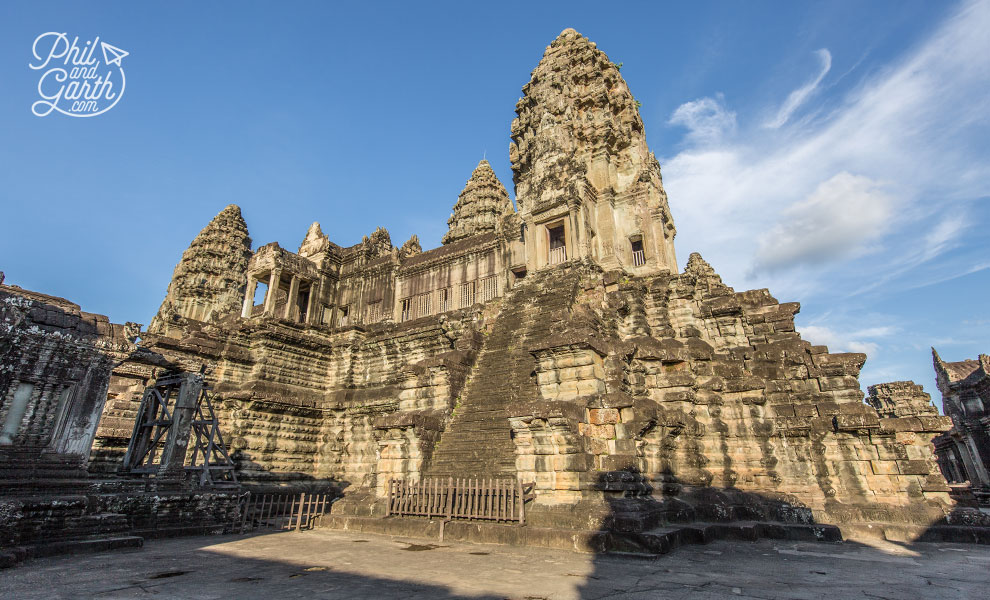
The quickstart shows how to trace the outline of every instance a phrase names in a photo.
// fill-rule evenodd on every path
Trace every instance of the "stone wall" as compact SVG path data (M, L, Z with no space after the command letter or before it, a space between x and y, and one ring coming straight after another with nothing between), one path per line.
M575 306L565 328L550 345L531 347L541 401L513 406L510 413L520 478L536 482L538 504L554 505L578 502L601 489L601 473L628 471L664 497L680 497L696 503L703 488L751 493L753 503L779 499L807 509L824 522L884 519L925 523L945 515L952 505L930 450L931 439L949 426L947 419L927 415L885 419L863 401L857 378L865 355L830 353L801 340L792 323L797 303L780 305L765 290L737 293L725 286L706 263L693 254L683 275L638 279L608 272L597 277L590 268L581 305Z

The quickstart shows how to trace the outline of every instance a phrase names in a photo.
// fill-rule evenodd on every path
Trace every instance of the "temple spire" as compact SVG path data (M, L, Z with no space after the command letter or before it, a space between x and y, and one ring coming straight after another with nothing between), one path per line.
M454 207L454 211L448 221L449 230L442 240L442 244L448 244L477 234L497 231L503 217L513 212L512 203L505 188L496 175L486 159L482 159L467 182Z
M237 205L230 204L214 217L207 226L203 228L183 254L173 273L164 301L149 327L149 332L167 335L170 328L180 326L183 319L206 321L216 316L239 310L246 280L247 265L251 255L251 243L246 224Z
M665 269L676 272L673 242L675 232L658 162L649 150L639 105L620 72L621 65L613 62L595 43L568 27L547 47L516 105L517 118L512 122L510 153L517 211L529 228L554 217L559 206L568 206L567 257L591 257L607 268L630 268L640 272ZM540 268L540 257L529 267Z

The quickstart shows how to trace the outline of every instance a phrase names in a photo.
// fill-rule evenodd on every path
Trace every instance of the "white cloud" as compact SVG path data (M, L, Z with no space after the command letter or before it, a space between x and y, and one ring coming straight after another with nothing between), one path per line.
M823 289L835 294L851 294L895 277L908 278L917 265L943 259L967 220L954 217L990 188L990 162L985 141L990 135L990 31L990 1L964 3L958 12L936 27L930 37L892 66L877 69L853 91L819 109L816 120L794 123L792 111L811 100L815 88L784 102L779 114L787 117L778 128L764 128L758 120L768 112L766 107L738 117L739 136L729 135L737 128L737 117L724 98L701 98L679 106L669 121L688 128L683 151L663 161L666 186L677 226L679 255L700 251L731 286L768 287L784 297L805 297Z
M931 258L939 254L949 247L957 243L963 230L967 227L963 215L955 214L947 217L940 221L925 237L925 250L924 254L925 258Z
M687 141L696 144L705 144L718 142L736 130L736 114L725 109L720 96L716 98L704 98L684 103L677 108L669 119L669 124L685 126L688 130Z
M840 257L857 256L868 252L876 240L886 232L890 225L895 206L894 199L884 191L880 184L866 177L842 172L818 185L809 197L784 209L781 220L760 238L753 271L772 271L802 263L815 265L830 261Z
M843 331L820 325L806 325L800 328L802 338L816 345L827 345L830 352L859 352L874 357L880 349L880 344L876 339L889 337L898 332L897 328L890 326L880 326L848 331Z
M791 92L773 119L765 123L764 127L776 129L785 124L799 107L812 95L831 68L832 60L831 53L825 48L815 51L820 63L820 71L810 82Z

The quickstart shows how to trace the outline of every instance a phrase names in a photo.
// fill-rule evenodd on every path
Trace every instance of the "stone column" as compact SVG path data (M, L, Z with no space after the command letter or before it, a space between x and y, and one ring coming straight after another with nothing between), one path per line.
M972 431L967 431L964 438L971 457L973 462L974 472L970 472L974 479L978 479L980 481L971 481L974 487L980 486L981 487L990 486L990 475L983 463L974 439Z
M252 275L249 275L242 308L242 318L249 318L251 314L254 305L253 301L257 288L258 282L256 276Z
M955 440L959 455L962 460L966 473L966 478L974 487L979 485L979 475L976 470L970 451L968 444L966 442L965 433Z
M293 274L291 279L286 308L284 314L284 318L291 321L298 321L298 295L300 279L298 275Z
M315 318L314 314L315 308L318 304L317 298L320 287L319 281L313 281L310 285L306 314L306 324L312 324L315 322Z
M580 217L579 213L581 205L575 204L570 206L568 215L565 220L567 223L565 227L565 240L568 245L567 254L567 259L577 259L585 256L584 250L581 246L583 241L579 227Z
M265 316L270 316L274 315L277 300L279 284L281 277L281 269L273 269L270 275L269 284L266 296L264 312Z
M182 477L184 473L184 465L190 437L196 404L203 387L203 380L200 375L191 373L183 373L182 382L172 412L172 423L169 428L161 458L159 477Z

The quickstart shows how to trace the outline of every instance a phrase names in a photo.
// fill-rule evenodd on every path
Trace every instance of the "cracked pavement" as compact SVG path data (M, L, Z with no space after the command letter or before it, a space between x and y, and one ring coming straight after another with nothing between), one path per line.
M338 531L321 530L247 536L200 537L149 541L143 549L37 559L0 572L0 597L22 600L168 598L206 600L229 598L266 600L300 598L480 598L529 600L638 598L741 599L862 599L985 598L990 578L990 547L958 544L917 544L909 546L884 542L830 544L763 540L755 543L722 541L703 546L689 546L655 559L464 543L450 543Z

